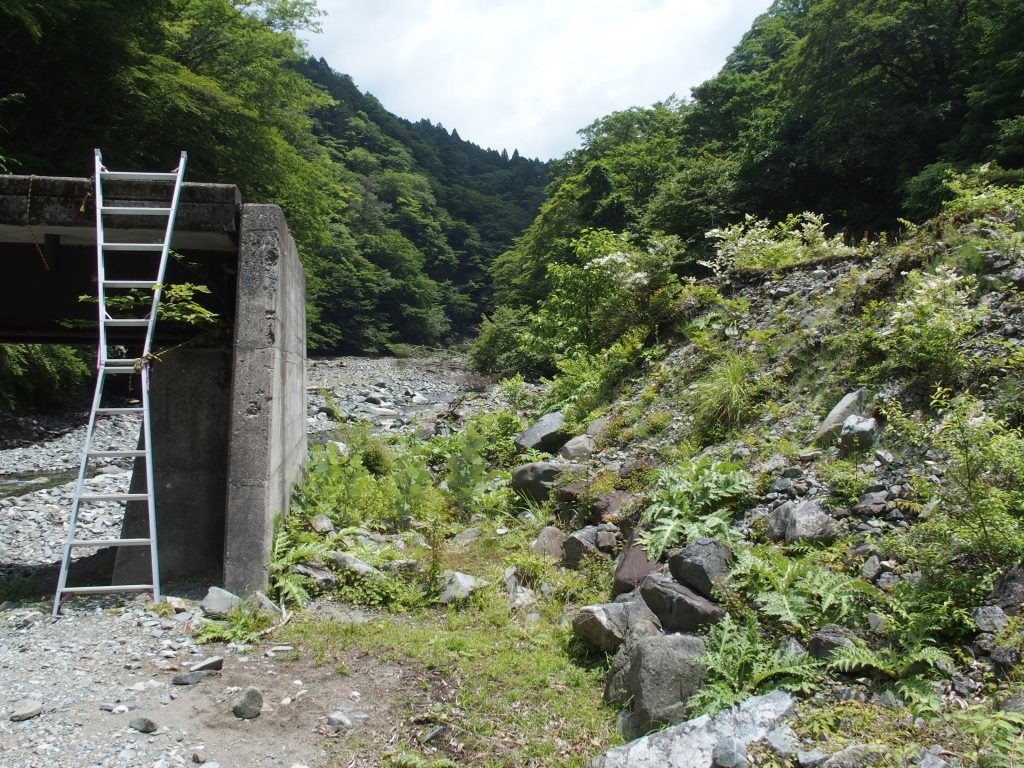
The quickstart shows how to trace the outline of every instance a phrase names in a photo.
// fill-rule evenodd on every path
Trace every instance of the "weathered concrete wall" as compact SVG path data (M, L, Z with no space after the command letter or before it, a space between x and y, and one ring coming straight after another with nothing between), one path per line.
M162 579L203 575L219 580L222 565L228 472L231 359L228 350L183 348L166 353L152 366L150 395L159 560ZM113 583L148 583L150 575L148 552L142 547L118 547ZM122 537L146 537L148 529L146 504L132 501L127 508ZM137 459L131 485L131 493L145 492L145 471L143 459Z
M234 345L224 569L225 588L240 594L266 587L274 517L287 513L292 485L297 478L306 455L305 400L305 275L280 207L270 205L244 205L239 223L239 282Z

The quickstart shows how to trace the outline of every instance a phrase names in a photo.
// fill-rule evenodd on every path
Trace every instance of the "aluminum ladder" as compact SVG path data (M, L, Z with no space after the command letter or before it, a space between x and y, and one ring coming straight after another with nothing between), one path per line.
M154 332L188 153L182 151L178 165L173 171L150 173L109 171L103 164L100 150L96 148L94 170L99 332L96 387L89 415L85 442L74 493L70 520L52 612L57 617L63 600L69 595L139 591L152 591L154 603L161 600L157 543L149 394L151 352ZM149 547L151 583L102 586L67 586L72 551L77 548L125 547ZM101 502L119 502L125 505L133 501L146 503L148 536L141 538L93 539L76 537L81 506ZM122 492L101 494L86 493L86 478L90 460L102 458L144 459L145 493ZM106 205L103 193L104 181L135 182L165 182L173 185L168 207ZM94 450L93 445L97 420L101 415L130 414L141 418L141 440L130 450ZM104 221L110 220L109 233L113 234L118 228L115 223L137 218L165 222L163 240L156 242L129 242L115 238L108 241ZM138 377L142 407L105 407L103 395L108 376ZM154 278L147 280L113 278L107 274L107 256L116 252L124 265L124 259L157 261ZM139 337L131 347L140 350L137 357L109 356L108 329L138 329ZM139 290L152 291L148 312L132 311L133 317L114 316L123 312L117 300ZM124 232L139 227L121 227Z

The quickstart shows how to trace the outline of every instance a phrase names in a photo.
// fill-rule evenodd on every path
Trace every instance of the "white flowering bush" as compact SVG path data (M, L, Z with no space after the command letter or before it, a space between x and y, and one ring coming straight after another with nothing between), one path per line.
M775 224L748 214L743 221L729 227L712 229L704 236L717 242L715 246L716 256L714 260L699 263L712 269L717 276L722 276L735 269L751 268L758 269L774 269L830 256L853 255L857 250L845 244L841 236L828 237L825 232L827 224L821 215L805 212L788 216L784 221Z
M940 266L932 273L914 271L908 274L903 298L891 304L888 322L878 333L878 345L890 361L905 369L931 377L935 381L952 382L960 377L964 368L967 341L985 316L985 310L971 304L971 297L976 287L974 278L960 274L952 266Z
M634 247L626 236L603 230L586 230L575 243L577 263L558 263L549 265L546 275L552 289L532 319L529 330L520 337L522 345L554 363L560 359L597 353L608 348L625 334L637 328L649 328L664 318L677 291L678 281L671 271L672 260L678 248L677 239L669 237L657 240L647 249Z

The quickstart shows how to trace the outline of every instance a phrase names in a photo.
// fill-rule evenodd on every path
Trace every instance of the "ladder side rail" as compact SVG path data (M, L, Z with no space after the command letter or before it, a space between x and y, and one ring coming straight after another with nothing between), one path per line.
M104 169L101 152L97 147L94 161L95 165L94 174L96 225L98 311L99 329L99 344L97 356L97 364L101 371L107 358L106 331L104 320L106 319L105 292L104 283L106 274L103 244L105 239L102 210L104 205L101 177Z
M175 221L181 193L187 157L187 152L182 150L176 173L175 183L167 221L156 281L143 350L141 356L144 366L151 351L158 310L163 290L163 286Z
M151 437L151 417L149 396L150 376L149 365L144 363L141 370L141 384L143 403L142 425L145 454L144 458L146 474L146 485L148 520L148 532L150 543L151 584L153 585L153 602L158 604L161 600L161 593L159 573L157 527L155 497L155 480L153 456Z
M94 437L98 409L102 402L102 397L105 378L105 371L101 368L98 373L94 396L88 422L84 448L75 485L70 518L62 559L52 613L56 617L60 607L62 594L65 590L70 566L70 558L77 529L78 516L84 491L85 479L91 449Z

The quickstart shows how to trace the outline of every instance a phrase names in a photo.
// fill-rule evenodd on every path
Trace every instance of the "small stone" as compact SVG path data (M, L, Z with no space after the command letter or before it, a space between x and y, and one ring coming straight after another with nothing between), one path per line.
M816 768L826 761L829 756L819 748L814 748L813 750L805 751L798 751L797 756L797 763L800 768Z
M352 727L352 721L342 711L335 711L328 715L327 720L328 726L350 728Z
M202 764L206 763L208 758L204 752L200 750L196 750L198 751L193 752L192 758L192 762L196 764Z
M143 717L134 717L129 722L129 727L144 734L154 733L157 729L157 725L151 719Z
M200 671L192 671L188 673L176 675L171 679L171 684L178 686L189 686L198 683L204 677L204 672Z
M9 719L14 722L24 721L35 717L41 714L43 707L42 701L33 699L28 699L17 702L14 706Z
M867 746L854 744L834 754L830 757L822 764L823 768L859 768L866 763L868 756L868 750Z
M224 663L224 657L220 656L214 656L194 664L190 667L191 672L222 670Z
M464 600L478 590L489 585L488 581L464 573L447 570L442 575L442 588L438 599L441 604L448 604Z
M925 751L917 761L917 766L920 768L948 768L949 764L947 761L929 751Z
M240 719L252 719L259 715L263 705L263 696L257 688L250 686L240 693L233 702L232 711L235 716Z

